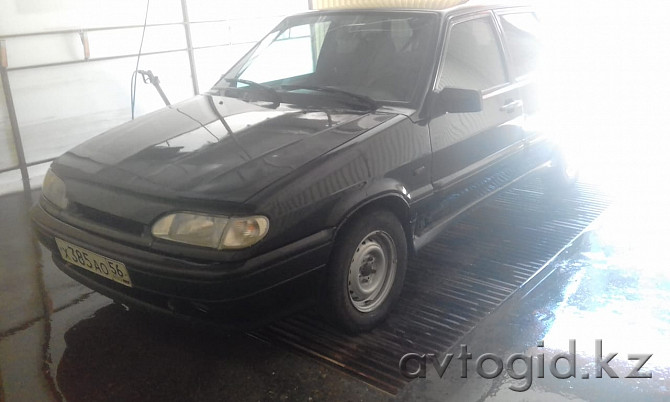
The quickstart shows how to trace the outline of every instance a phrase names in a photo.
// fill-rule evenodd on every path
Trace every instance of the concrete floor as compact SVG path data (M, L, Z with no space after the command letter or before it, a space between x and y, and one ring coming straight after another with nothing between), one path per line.
M425 378L414 379L396 396L389 395L323 364L244 334L229 334L186 326L128 310L72 281L52 264L49 254L31 238L26 210L32 201L22 194L0 197L0 303L0 401L197 400L512 400L667 400L670 396L670 272L663 254L670 220L667 196L648 197L643 191L639 197L619 199L564 253L460 341L473 356L467 363L466 378L461 378L460 346L453 347L453 359L440 378L431 361L427 361ZM505 368L496 378L483 378L476 370L476 359L486 352L500 357L503 363L514 353L533 357L531 378L513 379ZM575 378L558 379L549 371L552 357L569 351L570 339L575 339ZM602 339L602 356L618 353L608 364L620 378L610 378L606 372L596 379L596 339ZM635 354L653 355L640 371L652 378L625 378L635 362L626 360ZM570 369L566 359L560 359L556 365L560 376ZM485 376L497 368L490 358L482 366ZM544 354L544 378L539 378L538 355ZM522 359L513 368L522 375L525 365ZM519 392L512 390L529 383L528 391Z

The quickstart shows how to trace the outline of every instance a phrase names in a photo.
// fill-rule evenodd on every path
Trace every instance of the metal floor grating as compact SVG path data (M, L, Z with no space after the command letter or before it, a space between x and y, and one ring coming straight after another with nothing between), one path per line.
M388 393L395 394L409 381L399 373L398 362L408 352L443 353L541 269L561 250L578 236L609 204L608 200L593 187L581 184L572 192L552 201L544 193L538 177L531 177L493 196L458 219L408 263L405 285L397 308L383 325L369 333L358 336L350 336L335 329L312 312L303 313L252 333L256 337L326 362Z

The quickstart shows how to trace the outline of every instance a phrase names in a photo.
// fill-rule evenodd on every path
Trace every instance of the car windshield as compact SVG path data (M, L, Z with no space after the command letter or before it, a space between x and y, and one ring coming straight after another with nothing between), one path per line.
M436 46L437 14L421 12L361 12L354 13L310 14L287 18L241 60L216 84L214 89L243 88L256 92L267 101L275 102L277 94L298 93L325 96L371 108L381 102L410 103L429 85L427 78Z

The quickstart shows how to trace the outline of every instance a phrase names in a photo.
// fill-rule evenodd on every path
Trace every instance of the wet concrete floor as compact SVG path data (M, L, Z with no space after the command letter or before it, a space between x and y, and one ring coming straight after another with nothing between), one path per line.
M667 400L670 396L670 275L664 255L670 212L665 211L668 199L640 196L614 203L579 239L529 284L484 319L449 352L455 355L440 378L431 360L426 360L426 378L415 378L394 397L322 363L243 333L233 334L191 327L125 309L68 278L53 265L48 252L34 241L28 226L27 210L30 203L23 194L0 197L0 397L0 401L57 401L314 400L588 400ZM568 352L571 339L575 340L575 377L559 380L551 371L552 357ZM602 357L618 352L602 370L602 378L596 378L596 342L602 339ZM531 375L523 375L525 361L519 355L511 373L506 366L509 356L516 354L532 356ZM652 354L639 373L647 378L627 378L636 362L627 359ZM462 379L461 343L472 355ZM570 372L569 358L556 362L557 376ZM540 378L538 355L544 355L544 378ZM477 359L485 353L494 354L478 368ZM502 372L494 377L499 359ZM619 376L611 379L606 369Z

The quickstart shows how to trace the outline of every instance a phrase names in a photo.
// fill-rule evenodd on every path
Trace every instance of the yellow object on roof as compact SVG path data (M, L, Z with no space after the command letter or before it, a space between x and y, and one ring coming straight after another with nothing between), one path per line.
M467 2L469 0L313 0L313 5L314 9L341 9L364 8L396 8L419 9L443 9L453 7Z

